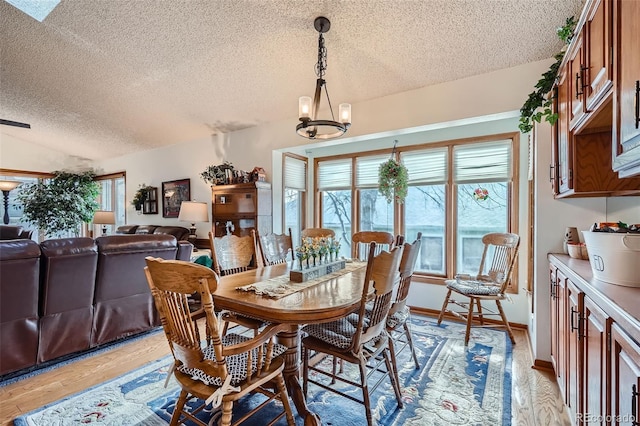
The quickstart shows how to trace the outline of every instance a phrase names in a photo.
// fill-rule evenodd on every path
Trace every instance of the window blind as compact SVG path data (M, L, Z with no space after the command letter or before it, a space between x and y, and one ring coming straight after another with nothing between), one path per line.
M510 140L501 140L492 142L468 145L462 145L454 146L453 150L454 160L454 183L478 182L479 180L483 182L501 181L510 180L511 176L512 145Z
M407 169L409 178L408 181L409 184L438 184L445 183L447 179L447 148L438 148L425 150L402 152L400 156L401 161Z
M348 157L347 159L324 161L318 162L318 190L350 189L352 184L352 160Z
M305 191L306 189L307 174L306 169L306 161L296 158L285 156L284 159L284 184L285 188L293 189L301 191Z
M381 164L389 160L390 156L386 154L381 156L374 156L360 157L356 158L356 187L362 188L365 187L377 187L379 179L379 169Z

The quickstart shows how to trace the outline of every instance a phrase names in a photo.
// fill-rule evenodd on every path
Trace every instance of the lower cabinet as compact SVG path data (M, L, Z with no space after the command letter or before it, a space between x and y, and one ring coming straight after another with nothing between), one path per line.
M612 350L612 363L611 376L612 390L611 394L612 398L611 425L621 425L638 426L640 419L639 403L640 381L640 348L636 342L629 338L623 330L614 323L611 328Z
M634 323L625 320L626 331L616 320L620 313L614 305L594 293L587 282L582 281L565 269L561 271L550 256L551 350L552 363L559 387L573 424L580 425L619 425L640 426L640 343L630 337L639 335ZM640 288L632 294L640 298Z

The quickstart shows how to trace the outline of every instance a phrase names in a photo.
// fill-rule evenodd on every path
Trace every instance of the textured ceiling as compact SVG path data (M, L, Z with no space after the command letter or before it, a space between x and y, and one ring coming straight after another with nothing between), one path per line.
M568 16L579 14L583 0L257 0L63 0L42 23L0 0L0 119L31 123L32 130L1 126L0 132L81 157L99 159L181 142L297 116L297 98L302 95L312 95L315 82L314 68L317 52L317 33L313 28L314 17L323 15L331 19L331 30L325 35L328 52L327 82L333 103L357 102L552 57L561 46L554 32Z

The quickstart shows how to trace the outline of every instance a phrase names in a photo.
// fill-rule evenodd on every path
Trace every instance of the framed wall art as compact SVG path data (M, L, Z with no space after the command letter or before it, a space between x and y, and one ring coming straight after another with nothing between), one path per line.
M177 218L179 214L180 208L182 201L190 201L190 179L181 179L172 181L162 182L162 195L163 217L168 218Z

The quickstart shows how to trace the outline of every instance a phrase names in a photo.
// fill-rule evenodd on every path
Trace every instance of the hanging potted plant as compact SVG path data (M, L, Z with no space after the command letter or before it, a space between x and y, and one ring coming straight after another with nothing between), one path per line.
M100 207L96 201L100 190L99 184L94 180L95 174L92 170L78 174L60 171L54 171L54 177L47 182L40 181L35 183L25 185L17 198L23 206L23 218L26 222L35 226L48 236L53 237L67 233L72 233L77 237L80 232L80 224L92 222L94 212Z
M392 157L387 161L381 164L379 170L379 191L386 199L389 204L395 199L398 204L402 204L408 193L408 172L406 167L401 163L397 161Z

